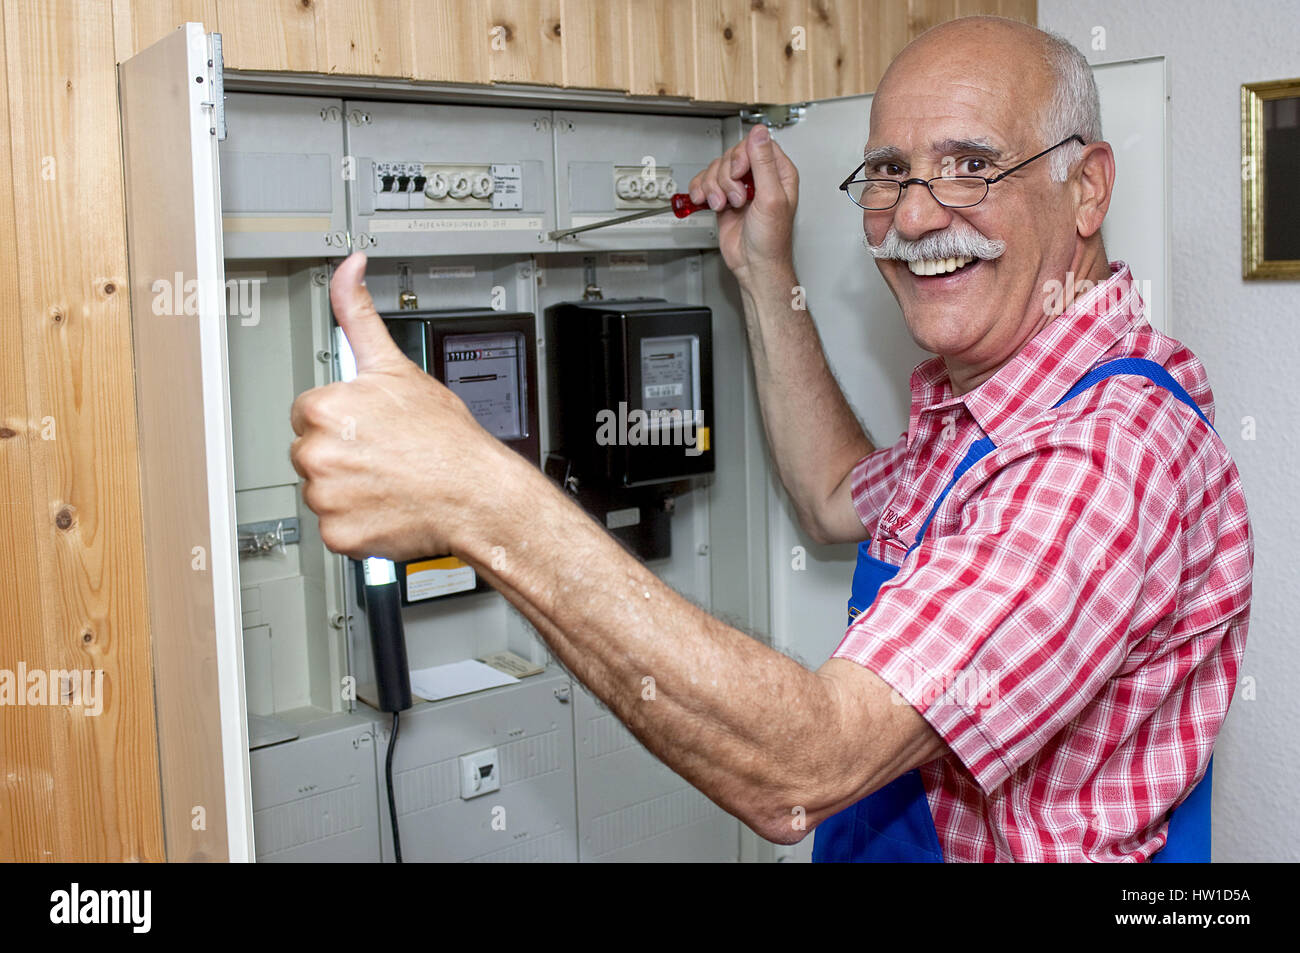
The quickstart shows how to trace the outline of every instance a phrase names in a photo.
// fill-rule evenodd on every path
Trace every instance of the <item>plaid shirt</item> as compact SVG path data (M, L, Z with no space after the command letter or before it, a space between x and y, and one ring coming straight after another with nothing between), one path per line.
M1247 633L1254 547L1238 473L1221 440L1167 390L1135 376L1114 376L1054 410L1052 406L1093 366L1121 356L1149 358L1164 366L1213 421L1213 399L1202 364L1185 346L1148 326L1127 265L1113 261L1111 277L1080 298L983 384L954 398L942 359L927 360L912 372L910 426L896 444L863 458L852 475L853 504L871 534L870 553L902 568L851 627L835 653L880 675L941 734L951 751L920 769L940 844L948 861L1147 860L1165 845L1168 813L1203 775L1232 696ZM987 434L997 446L954 485L915 552L901 558L970 444Z

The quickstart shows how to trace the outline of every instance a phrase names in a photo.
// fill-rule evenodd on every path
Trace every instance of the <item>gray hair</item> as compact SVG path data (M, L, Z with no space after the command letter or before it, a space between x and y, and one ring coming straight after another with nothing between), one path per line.
M1091 68L1083 54L1063 36L1043 30L1046 49L1046 62L1056 76L1056 86L1040 120L1044 149L1077 133L1088 143L1100 140L1102 136L1099 96ZM1068 177L1070 168L1082 155L1082 146L1072 141L1049 155L1051 180L1063 183Z

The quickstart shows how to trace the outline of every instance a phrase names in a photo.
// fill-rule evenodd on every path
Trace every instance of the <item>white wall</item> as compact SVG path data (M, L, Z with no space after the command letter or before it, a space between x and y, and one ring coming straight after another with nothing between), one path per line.
M1216 400L1216 425L1239 466L1255 533L1254 599L1247 648L1236 696L1215 753L1213 857L1218 861L1300 860L1300 814L1293 806L1300 783L1300 682L1300 576L1298 496L1294 482L1300 475L1300 408L1292 397L1300 345L1300 281L1244 282L1241 275L1240 84L1300 76L1300 5L1291 0L1231 4L1210 0L1038 0L1039 26L1065 35L1096 64L1162 53L1170 59L1172 148L1171 333L1191 348L1206 365ZM1255 418L1256 440L1245 440L1243 418ZM1093 49L1097 28L1104 28L1104 49ZM1256 697L1246 698L1252 678Z

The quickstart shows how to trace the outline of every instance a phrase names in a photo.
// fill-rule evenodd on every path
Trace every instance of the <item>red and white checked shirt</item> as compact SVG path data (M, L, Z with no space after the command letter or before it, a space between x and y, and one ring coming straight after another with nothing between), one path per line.
M833 656L855 661L879 675L922 714L948 744L950 752L920 769L944 858L950 861L1147 860L1165 845L1168 813L1203 775L1232 696L1247 633L1254 549L1239 475L1220 438L1167 390L1133 376L1113 376L1054 410L1052 406L1093 366L1120 356L1149 358L1164 366L1213 421L1213 398L1202 363L1183 344L1147 326L1127 264L1111 262L1112 276L1079 299L982 385L954 398L942 359L927 360L912 372L910 426L899 442L863 458L852 475L853 504L871 535L870 555L902 567L850 628ZM970 444L987 434L997 446L958 480L911 557L901 558Z

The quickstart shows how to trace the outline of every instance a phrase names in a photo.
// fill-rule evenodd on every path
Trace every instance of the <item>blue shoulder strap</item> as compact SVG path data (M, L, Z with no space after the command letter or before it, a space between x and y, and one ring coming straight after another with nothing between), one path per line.
M1142 376L1165 388L1191 409L1214 431L1213 426L1199 406L1163 366L1152 360L1140 358L1119 358L1097 366L1077 382L1053 407L1058 407L1104 379L1115 375L1128 374Z
M1211 855L1211 814L1213 762L1211 758L1204 776L1188 796L1170 816L1166 846L1151 859L1155 863L1209 862ZM1217 434L1216 430L1198 405L1164 367L1152 360L1137 358L1118 358L1096 367L1075 384L1055 406L1059 406L1104 379L1119 374L1130 374L1142 376L1163 387L1191 409Z

